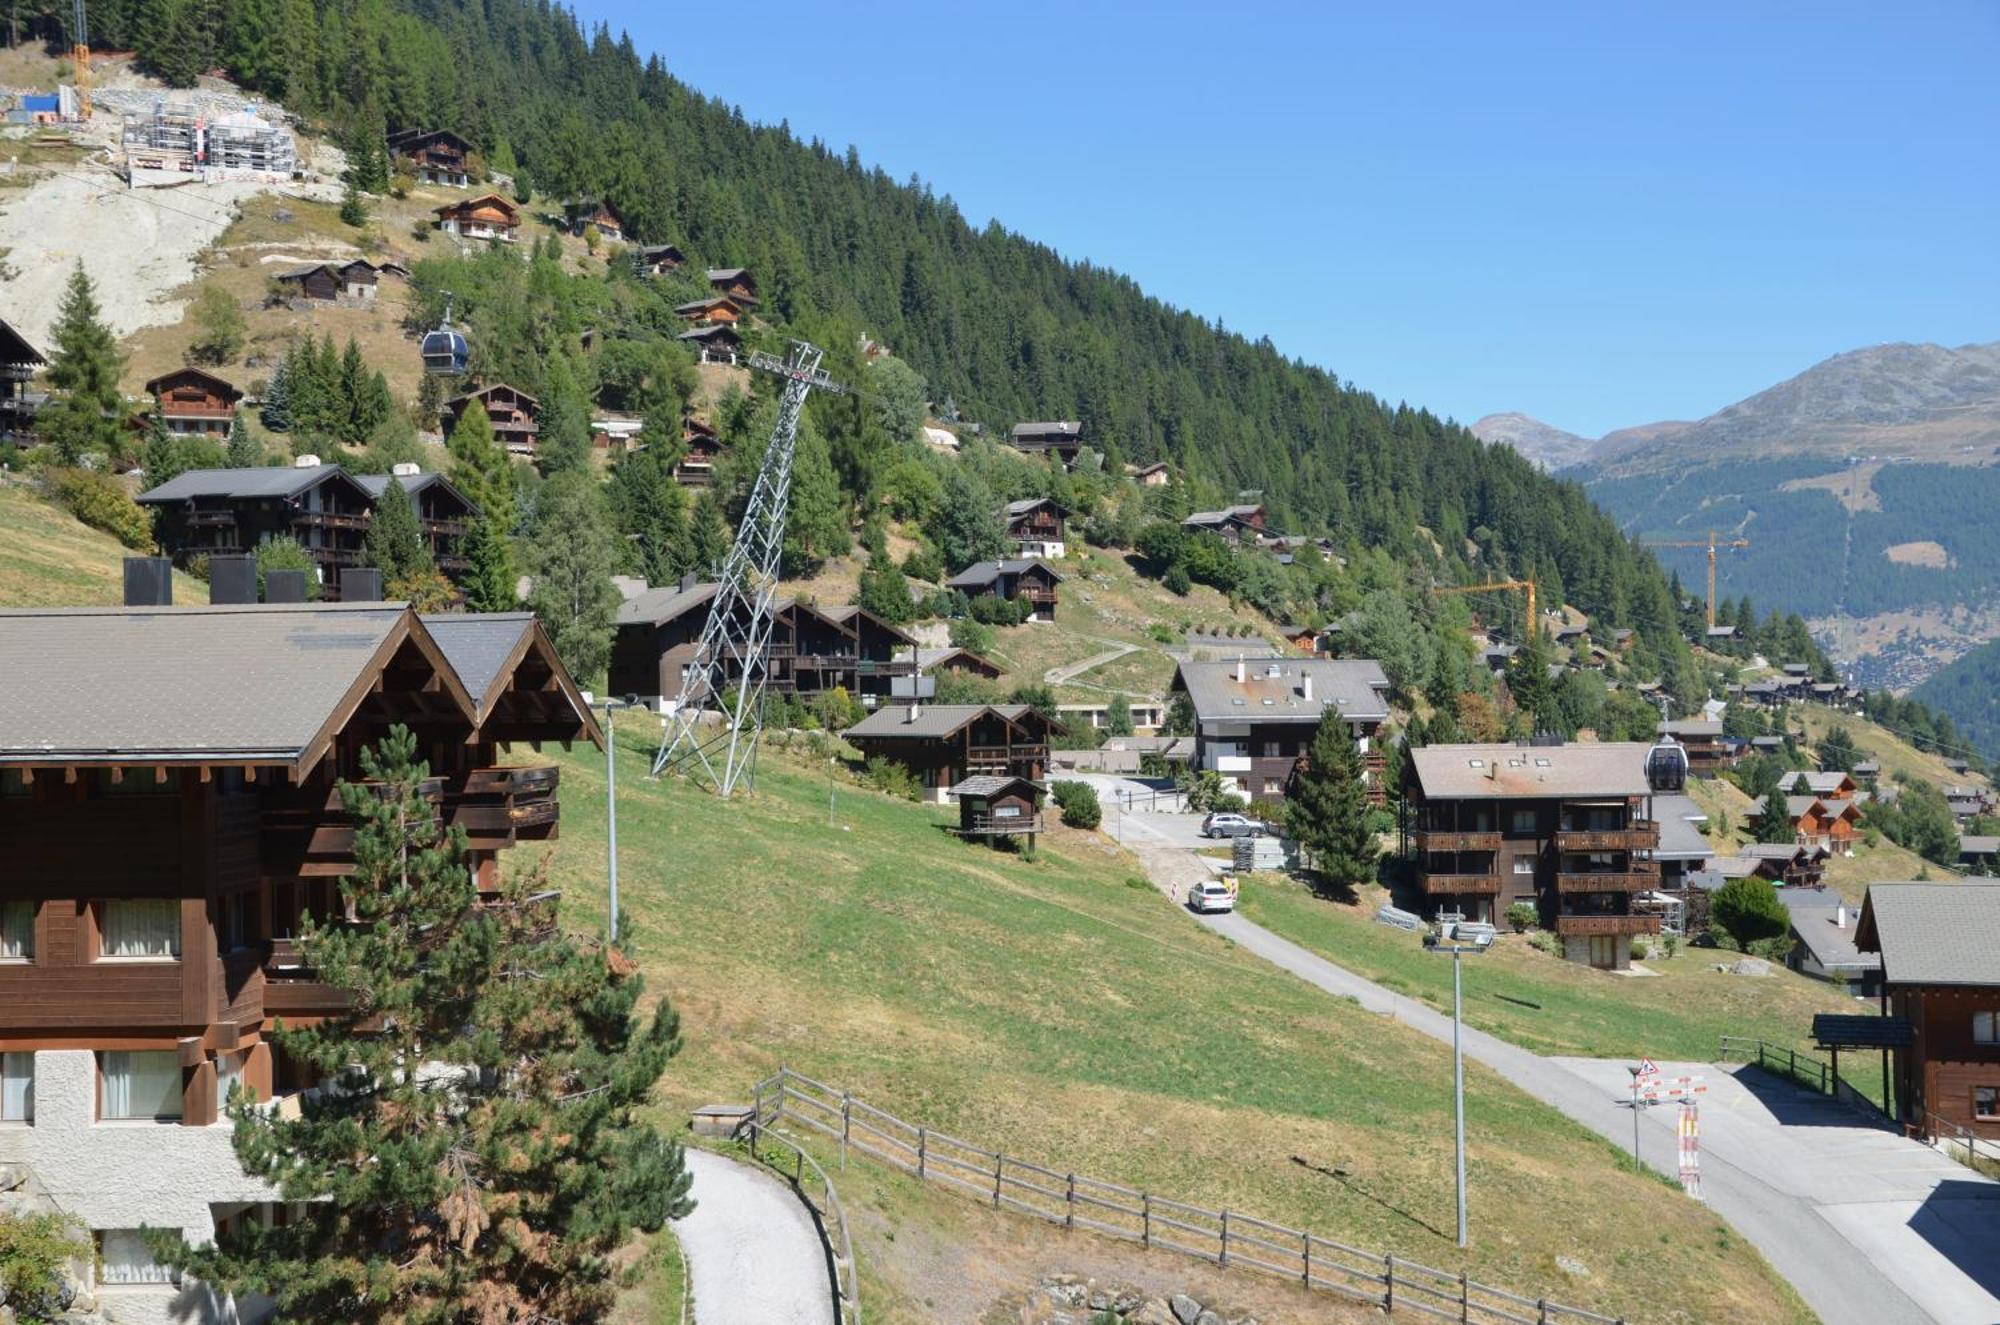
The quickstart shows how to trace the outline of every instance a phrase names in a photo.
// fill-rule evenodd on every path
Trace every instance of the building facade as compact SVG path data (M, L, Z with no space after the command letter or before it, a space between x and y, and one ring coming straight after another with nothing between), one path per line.
M1028 609L1027 620L1054 622L1059 598L1060 574L1039 560L1007 559L976 563L948 579L945 587L965 593L968 598L993 597L1026 603Z
M225 380L197 368L187 367L157 376L146 383L145 388L154 398L158 412L168 431L176 435L227 437L244 392Z
M1238 658L1231 661L1181 662L1170 691L1187 695L1196 723L1195 769L1219 774L1225 787L1265 803L1282 801L1324 715L1333 711L1350 727L1376 799L1380 798L1381 755L1373 746L1380 726L1389 717L1388 681L1379 664L1367 659Z
M463 238L512 243L520 226L519 209L513 202L495 192L449 204L433 209L438 230Z
M1039 784L1048 760L1050 735L1061 726L1029 705L971 705L899 703L881 708L843 734L867 758L879 757L906 767L921 783L928 800L947 804L952 789L971 776L1015 777Z
M1020 558L1061 560L1066 554L1065 524L1070 511L1052 498L1032 498L1009 503L1002 512L1008 533Z

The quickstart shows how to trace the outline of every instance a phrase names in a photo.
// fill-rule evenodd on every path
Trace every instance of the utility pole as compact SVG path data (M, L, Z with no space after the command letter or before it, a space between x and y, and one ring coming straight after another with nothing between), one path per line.
M1457 1229L1457 1245L1462 1249L1469 1246L1466 1168L1464 1076L1462 1048L1462 956L1467 953L1477 955L1486 951L1494 939L1491 925L1461 926L1464 922L1443 926L1443 933L1427 933L1423 940L1425 949L1434 953L1451 955L1453 963L1453 1044ZM1451 941L1448 945L1441 940L1448 937Z
M614 714L617 709L638 707L637 696L628 694L622 701L606 698L605 703L606 722L608 875L609 939L613 944L618 940L619 913L615 738Z

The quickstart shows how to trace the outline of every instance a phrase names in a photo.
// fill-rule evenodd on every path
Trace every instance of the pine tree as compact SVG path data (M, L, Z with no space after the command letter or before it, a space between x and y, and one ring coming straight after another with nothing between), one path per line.
M619 593L611 581L616 563L600 486L585 470L566 470L552 477L543 488L527 553L528 570L534 581L528 602L548 631L560 657L580 683L594 683L608 662Z
M782 556L785 575L802 578L815 572L828 558L847 552L851 541L849 518L851 504L842 492L832 468L828 445L809 417L800 420L793 460L791 493Z
M734 539L712 488L700 493L694 502L688 532L688 569L701 576L715 576L729 552Z
M47 379L57 398L37 416L37 432L70 464L90 453L122 458L127 448L123 426L124 402L118 385L124 362L113 333L102 321L93 283L79 260L73 269L58 309Z
M474 520L464 545L464 553L470 563L460 586L469 610L475 612L513 611L518 605L517 580L508 538L491 515L483 514Z
M652 1231L692 1207L680 1148L637 1116L679 1045L676 1014L663 1004L649 1021L638 1016L641 981L616 974L602 949L562 933L539 871L480 906L461 827L443 828L418 788L429 770L417 757L417 739L400 725L360 760L367 783L340 785L343 807L355 822L354 871L340 882L347 924L305 919L298 944L315 971L353 998L348 1009L310 1027L274 1029L270 1035L291 1059L340 1086L307 1097L295 1118L253 1106L240 1092L229 1102L237 1154L246 1171L271 1182L296 1213L278 1228L247 1220L199 1250L160 1236L154 1253L225 1292L272 1296L283 1319L398 1325L421 1321L603 1320L617 1288L612 1257L635 1231Z
M625 454L618 462L605 490L620 531L637 562L637 569L654 585L674 582L691 565L688 545L687 492L674 480L670 449L655 445Z
M537 460L544 474L551 476L563 471L588 469L590 447L590 423L587 403L566 358L559 356L551 360L540 409L537 415Z
M292 425L289 404L290 381L294 352L289 352L279 363L268 385L260 410L261 419L266 429L279 434L289 431Z
M1134 721L1129 699L1123 691L1115 693L1109 703L1106 718L1106 731L1109 736L1130 736L1134 734Z
M360 190L350 181L344 188L338 217L344 224L357 229L365 227L369 220L369 212Z
M484 405L476 398L469 403L453 429L447 445L452 460L450 479L487 517L492 519L503 535L511 534L516 520L513 464L499 443Z
M364 543L368 564L381 570L385 584L402 580L435 567L416 511L402 483L392 477L386 484L370 518Z
M1311 852L1318 874L1335 886L1345 888L1373 880L1379 848L1369 822L1370 812L1363 760L1350 727L1337 711L1329 707L1312 736L1304 766L1297 771L1285 810L1287 829Z
M900 624L913 618L914 610L907 579L900 567L885 552L879 555L870 555L860 574L858 589L858 606L891 624Z
M232 418L227 444L228 465L232 468L245 468L262 466L265 459L263 448L252 438L244 415L240 412Z

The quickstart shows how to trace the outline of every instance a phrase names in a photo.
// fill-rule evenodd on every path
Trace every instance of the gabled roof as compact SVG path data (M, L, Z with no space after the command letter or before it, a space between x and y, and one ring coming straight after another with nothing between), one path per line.
M379 502L392 476L412 498L433 487L440 487L451 494L454 499L470 512L477 513L479 509L468 496L445 476L432 472L421 472L416 474L386 475L357 475L353 478L368 494L371 500Z
M1053 435L1063 439L1075 439L1080 437L1082 426L1081 421L1038 421L1016 423L1011 430L1011 436L1017 439L1025 437L1042 437Z
M847 738L893 738L931 740L949 738L984 716L995 715L1014 724L1035 710L1024 704L986 705L982 704L914 705L894 704L880 708L844 733ZM1050 720L1051 729L1060 729L1060 724Z
M998 676L1005 670L984 656L957 646L937 648L916 647L911 650L898 650L895 656L898 660L914 660L920 675L960 661L973 671Z
M1722 736L1723 726L1720 721L1693 719L1661 721L1655 729L1662 735L1670 735L1677 738L1688 737L1712 738Z
M1834 795L1843 790L1854 790L1852 781L1848 774L1838 771L1818 772L1795 770L1780 776L1778 783L1779 790L1789 793L1801 788L1815 795L1825 796Z
M1215 510L1193 512L1182 520L1182 526L1209 527L1248 522L1253 516L1263 513L1264 507L1259 504L1239 504Z
M474 702L423 623L402 604L359 603L141 608L45 609L0 612L0 673L23 702L0 705L0 764L230 764L287 765L298 774L311 770L339 730L371 693L373 682L404 647L412 648L436 666L444 698L474 723Z
M2000 883L1888 882L1869 886L1855 943L1861 951L1880 953L1886 981L1897 985L2000 986L2000 945L1993 941L2000 929Z
M478 196L452 202L432 209L435 215L443 215L463 211L472 211L489 204L495 206L505 213L510 220L518 217L519 207L501 194L489 192Z
M1021 575L1037 568L1059 583L1065 578L1044 562L1037 559L1003 559L976 563L946 580L946 587L965 588L983 588L992 584L1005 575Z
M539 403L536 397L507 383L502 382L489 384L467 392L446 401L445 408L456 406L462 407L475 399L483 403L497 393L505 392L525 403L531 408L538 408Z
M750 276L749 269L741 267L707 269L706 278L710 281L730 281Z
M249 499L281 499L294 497L331 480L348 485L360 499L368 500L368 491L339 465L277 466L189 470L135 498L142 505L204 498Z
M1659 826L1660 844L1653 854L1655 860L1705 861L1715 856L1714 848L1697 827L1697 822L1706 822L1706 816L1690 798L1682 794L1663 794L1654 795L1652 806L1653 816Z
M1045 790L1041 783L1022 777L998 775L975 775L964 779L950 788L948 794L955 797L967 797L977 799L990 799L1007 793L1018 787L1026 789L1031 795L1038 796Z
M734 326L727 324L715 324L692 329L678 333L677 339L688 341L704 341L712 339L740 339L740 334Z
M1434 799L1632 798L1650 794L1645 762L1652 746L1639 742L1548 744L1464 744L1423 746L1409 752L1410 765L1425 796Z
M461 151L472 151L472 144L460 135L448 129L409 129L388 135L387 142L392 151L402 151L434 140L447 140Z
M1993 855L2000 852L2000 836L1988 835L1969 835L1961 834L1959 840L1960 856Z
M165 387L170 388L174 383L182 381L194 381L232 402L242 399L244 392L228 381L199 368L189 366L170 370L147 381L144 385L145 390L156 395Z
M677 305L673 311L678 314L697 312L723 305L727 305L742 312L742 306L733 296L722 294L698 299Z
M717 593L719 585L713 582L699 582L683 589L679 584L650 588L621 603L617 609L616 624L657 626L673 620L698 607L704 607Z
M1067 519L1071 512L1063 504L1050 497L1037 497L1008 502L1004 511L1005 516L1010 518L1031 513L1043 507L1052 507L1059 518Z
M1318 722L1329 705L1335 707L1342 717L1358 721L1386 719L1390 710L1385 696L1389 683L1378 662L1367 659L1312 659L1290 655L1246 660L1180 662L1173 686L1188 693L1199 722ZM1305 680L1311 677L1313 698L1304 697ZM1240 665L1245 679L1235 679Z
M669 243L642 246L639 250L641 257L648 260L656 260L671 255L678 259L685 261L685 255L676 244Z
M8 323L0 320L0 363L15 364L40 364L46 362L44 356L38 351Z
M1858 929L1858 909L1848 908L1838 893L1808 888L1783 888L1777 890L1779 900L1790 912L1791 928L1821 968L1830 972L1880 969L1880 955L1859 952L1855 941Z
M593 712L555 651L551 640L532 612L480 614L460 613L426 614L421 618L475 703L475 722L484 729L507 693L524 661L533 659L552 682L566 712L552 726L603 747L604 740ZM556 705L543 699L552 693L539 688L533 692L553 718ZM488 733L496 739L510 739L506 729Z
M1801 861L1808 864L1823 861L1831 854L1824 846L1809 846L1793 843L1748 843L1738 849L1738 855L1748 859L1762 861L1775 861L1789 863Z

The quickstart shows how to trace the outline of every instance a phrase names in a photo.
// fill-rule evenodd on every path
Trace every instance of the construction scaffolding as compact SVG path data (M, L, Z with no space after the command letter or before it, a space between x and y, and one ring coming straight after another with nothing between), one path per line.
M199 107L158 100L147 110L124 114L122 136L130 182L136 185L231 180L282 182L293 178L299 164L292 132L245 108L212 114Z

